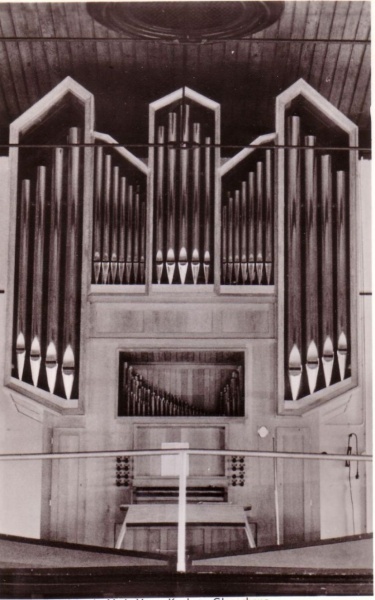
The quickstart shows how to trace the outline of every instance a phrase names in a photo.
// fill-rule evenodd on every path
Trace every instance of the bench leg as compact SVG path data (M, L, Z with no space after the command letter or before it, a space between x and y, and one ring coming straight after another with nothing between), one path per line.
M126 531L126 514L123 522L121 526L120 532L117 539L115 546L116 549L121 549L122 543L123 543Z
M252 533L250 525L246 517L245 522L245 528L249 544L250 548L256 548L256 546L253 534Z

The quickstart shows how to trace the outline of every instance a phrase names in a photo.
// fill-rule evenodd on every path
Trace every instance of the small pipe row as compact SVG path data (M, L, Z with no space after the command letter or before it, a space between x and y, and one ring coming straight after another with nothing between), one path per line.
M94 220L93 259L93 281L97 284L141 284L145 282L146 205L143 188L124 175L126 168L113 163L113 158L111 154L103 152L103 147L97 147L96 152L96 164Z
M256 161L255 170L248 172L246 179L240 182L237 188L226 190L222 206L222 268L221 279L223 284L245 284L249 285L258 284L270 284L272 280L273 254L273 178L271 150L264 150L264 161Z

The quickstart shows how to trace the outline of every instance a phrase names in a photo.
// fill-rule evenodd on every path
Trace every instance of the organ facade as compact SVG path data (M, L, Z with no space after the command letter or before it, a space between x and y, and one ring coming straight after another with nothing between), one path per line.
M360 282L358 224L361 220L357 127L301 79L275 99L275 128L229 156L222 155L220 104L185 86L160 99L149 98L149 156L141 158L106 134L95 131L94 96L69 77L11 125L10 176L10 220L5 385L20 412L37 411L45 451L160 449L164 443L185 443L191 448L214 450L273 450L303 452L345 452L346 411L355 419L362 448L365 434L359 420L364 408L364 358L357 345L364 308L356 305ZM252 523L259 545L275 543L276 515L267 500L279 490L282 541L312 540L332 534L332 525L322 515L334 494L339 502L344 483L336 465L320 466L311 461L283 462L275 484L273 471L267 459L239 457L234 460L216 455L191 458L188 493L194 499L252 506ZM112 546L121 518L118 506L175 497L177 477L164 478L159 458L136 457L125 461L104 459L76 462L69 468L55 463L41 474L41 532L52 539ZM366 527L366 472L359 481L355 533ZM152 550L156 533L147 528L127 541L129 548ZM352 532L344 516L337 527L341 536ZM332 476L339 483L327 493L326 485ZM215 536L225 535L218 525Z

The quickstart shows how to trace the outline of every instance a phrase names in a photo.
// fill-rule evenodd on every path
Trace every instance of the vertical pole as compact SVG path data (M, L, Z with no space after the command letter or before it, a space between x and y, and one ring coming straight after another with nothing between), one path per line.
M188 455L186 451L182 451L179 453L180 459L179 486L178 517L178 543L177 566L177 572L186 572L186 491L187 483L188 461Z

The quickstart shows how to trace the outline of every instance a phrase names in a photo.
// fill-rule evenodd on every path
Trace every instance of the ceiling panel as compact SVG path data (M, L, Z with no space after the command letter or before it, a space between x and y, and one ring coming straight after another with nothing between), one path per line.
M2 143L7 140L9 123L68 74L94 93L97 111L97 128L111 134L124 143L147 143L147 119L148 103L182 85L188 85L220 102L222 106L224 144L242 144L250 142L257 134L273 130L275 96L301 76L361 127L363 140L369 140L370 112L370 46L356 41L370 40L370 1L322 2L315 0L309 2L286 2L282 17L268 28L246 39L222 41L206 44L182 44L140 40L119 40L119 35L96 23L88 14L84 3L0 3L0 37L14 39L0 42L0 127ZM339 41L327 43L326 39Z

